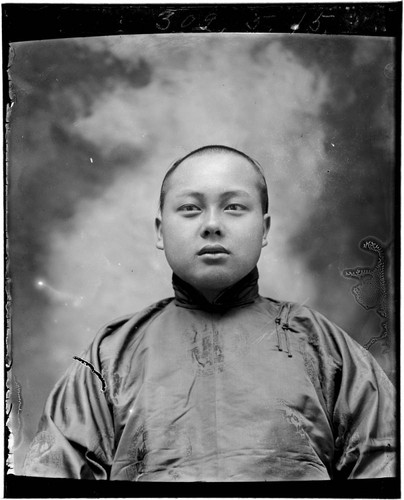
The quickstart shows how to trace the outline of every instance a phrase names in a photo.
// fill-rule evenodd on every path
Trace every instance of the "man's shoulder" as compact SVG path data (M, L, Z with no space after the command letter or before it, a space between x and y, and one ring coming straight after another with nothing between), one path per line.
M266 306L271 308L276 316L280 319L281 323L289 325L292 321L297 321L304 325L306 324L311 326L311 322L316 322L323 321L327 323L334 324L324 316L324 315L305 303L300 303L295 301L291 301L271 298L269 297L262 297L266 304Z
M308 342L314 346L325 348L330 351L338 352L348 344L352 347L362 349L360 345L345 331L335 323L320 312L308 305L292 301L287 301L268 299L271 303L271 307L275 308L276 314L276 320L282 328L286 329L290 332L305 338Z
M147 324L165 310L166 308L174 299L172 296L158 301L135 313L125 315L105 324L98 332L94 339L92 344L99 347L101 344L105 347L112 343L120 343L135 335L141 328L143 326Z

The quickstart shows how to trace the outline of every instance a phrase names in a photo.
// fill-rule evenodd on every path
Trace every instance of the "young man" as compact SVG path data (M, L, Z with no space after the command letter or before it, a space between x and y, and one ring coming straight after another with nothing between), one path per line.
M256 265L269 230L268 199L265 179L258 164L242 152L223 146L208 146L195 151L175 163L163 180L159 214L156 220L157 246L164 251L172 269L175 297L158 302L140 313L114 322L101 331L87 351L56 386L48 400L38 433L27 456L26 474L43 476L144 481L261 481L388 477L394 475L395 420L393 387L372 356L341 330L322 316L306 307L261 297L258 293Z

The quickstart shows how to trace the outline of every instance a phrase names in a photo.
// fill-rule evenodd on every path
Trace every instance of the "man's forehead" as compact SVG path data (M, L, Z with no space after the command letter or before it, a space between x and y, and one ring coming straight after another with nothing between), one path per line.
M187 158L180 163L171 176L189 176L189 175L197 177L207 171L211 174L215 174L216 169L219 173L221 167L226 169L230 174L233 168L239 172L240 172L240 166L245 174L259 175L255 168L248 159L236 153L225 151L221 151L217 152L213 151L208 151L206 152L198 153Z
M186 164L195 161L202 164L206 160L207 162L216 159L231 159L242 161L250 165L250 161L243 155L235 151L223 149L214 149L210 150L198 151L190 155L183 160L180 165Z
M216 194L221 196L225 193L232 192L245 193L249 192L249 196L257 196L260 185L260 175L250 163L244 158L240 156L240 162L238 158L234 161L220 161L236 155L211 155L204 154L199 157L189 158L179 165L168 180L167 193L171 192L174 197L188 195L191 193Z

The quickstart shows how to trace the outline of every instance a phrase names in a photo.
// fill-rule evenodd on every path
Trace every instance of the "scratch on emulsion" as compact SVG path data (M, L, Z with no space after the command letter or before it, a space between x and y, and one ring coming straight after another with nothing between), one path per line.
M101 391L105 393L106 385L105 381L101 374L96 370L95 369L91 363L77 356L73 356L73 360L74 359L80 362L91 369L91 370L100 380L102 385L101 387Z
M16 375L13 375L14 381L17 388L18 407L17 411L18 425L18 429L21 430L22 426L21 414L22 412L23 406L22 387L21 385L15 376Z

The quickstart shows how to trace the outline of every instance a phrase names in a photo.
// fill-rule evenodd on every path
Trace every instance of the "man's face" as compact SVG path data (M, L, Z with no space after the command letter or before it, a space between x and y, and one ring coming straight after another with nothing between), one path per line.
M252 165L245 159L234 154L210 153L189 158L179 165L168 180L165 200L162 214L156 218L157 247L164 250L168 262L174 273L197 289L209 299L213 299L219 292L237 282L252 270L258 261L262 247L266 245L266 238L269 228L270 219L268 214L263 214L258 185L259 177Z

